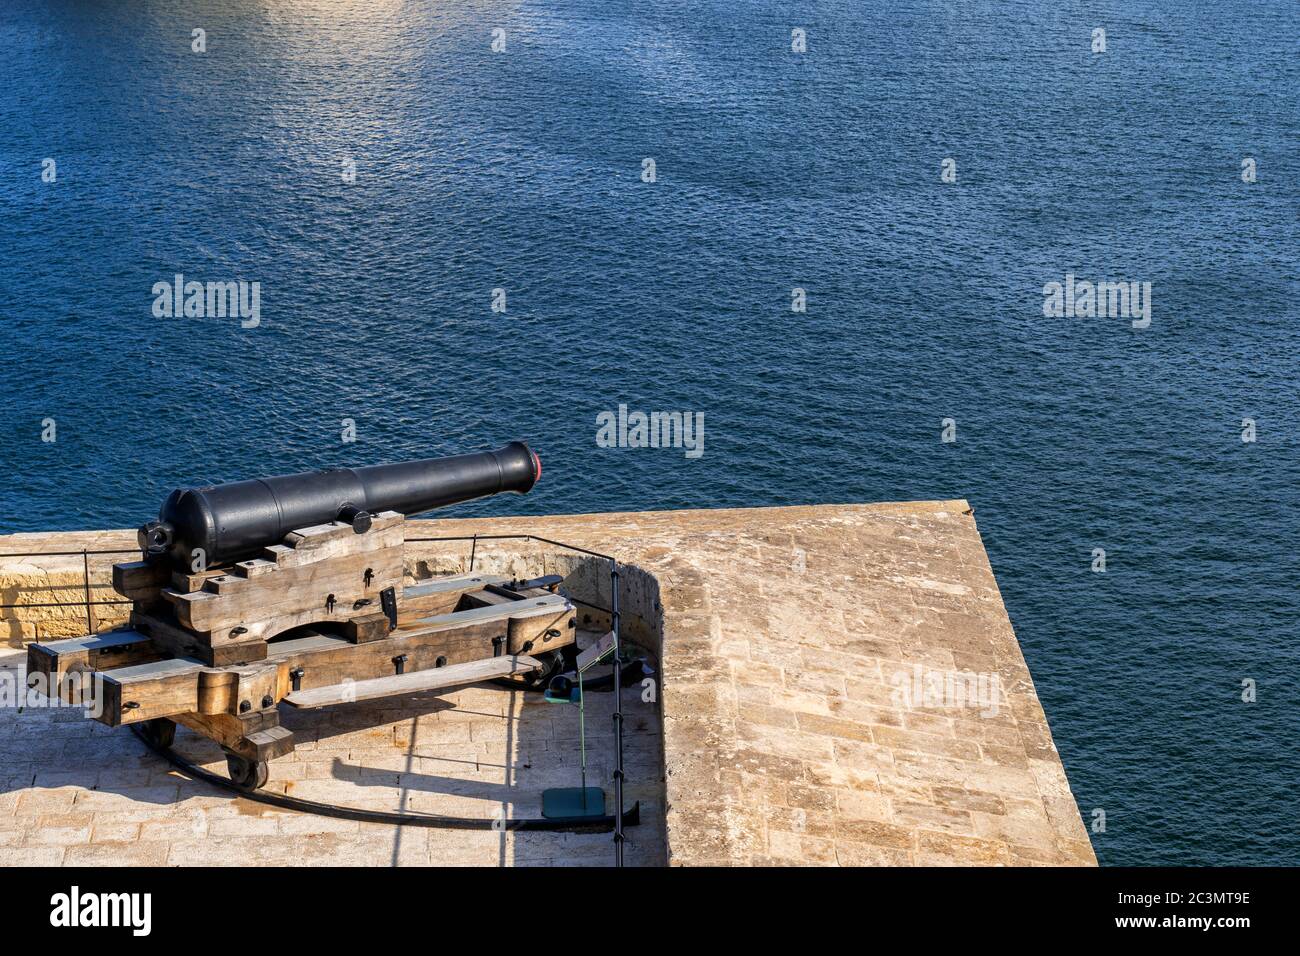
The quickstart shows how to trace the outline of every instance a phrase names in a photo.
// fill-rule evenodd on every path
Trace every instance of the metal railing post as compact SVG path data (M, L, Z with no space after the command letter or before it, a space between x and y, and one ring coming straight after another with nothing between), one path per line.
M615 711L613 716L616 747L616 768L614 772L615 809L615 829L614 834L616 867L622 867L624 863L623 803L623 717L621 707L622 684L621 677L620 619L619 602L619 576L617 562L611 562L611 628L614 640L614 658L613 662L615 699Z
M84 548L82 552L83 562L83 572L84 594L86 604L86 608L88 635L95 635L95 628L92 619L92 613L90 589L88 561L88 553Z

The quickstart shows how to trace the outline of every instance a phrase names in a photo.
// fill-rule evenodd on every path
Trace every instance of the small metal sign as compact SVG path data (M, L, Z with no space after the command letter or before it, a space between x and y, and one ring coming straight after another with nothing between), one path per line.
M594 643L585 650L579 653L576 660L577 672L582 673L599 662L616 648L616 638L612 630L603 635Z

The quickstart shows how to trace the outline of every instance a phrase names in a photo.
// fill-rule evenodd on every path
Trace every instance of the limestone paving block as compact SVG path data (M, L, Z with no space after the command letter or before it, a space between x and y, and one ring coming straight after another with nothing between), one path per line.
M629 833L628 855L638 863L685 865L1096 865L1089 839L966 501L421 521L408 522L408 537L530 533L618 556L625 640L649 656L659 674L646 701L634 687L623 692L629 798L641 798L644 824ZM69 844L24 846L0 837L0 864L137 862L172 865L340 864L369 865L590 865L610 862L609 837L432 830L399 839L394 829L263 810L170 773L132 737L66 714L21 717L0 709L0 835L49 819L51 826L35 839ZM572 785L577 768L576 714L521 692L468 687L442 697L363 702L318 715L287 715L298 749L272 764L272 788L350 805L481 814L495 807L536 808L545 786ZM474 570L525 577L558 572L574 595L606 609L611 601L606 562L536 541L479 541ZM80 558L0 559L0 593L19 601L62 600L81 587ZM85 634L84 610L29 610L5 617L0 639L16 649L34 638ZM916 672L997 679L995 701L909 700ZM0 552L135 546L133 531L0 537ZM469 542L409 542L407 578L469 570ZM609 791L611 694L589 696L587 765ZM223 772L221 757L183 733L178 742ZM609 625L607 613L583 606L579 618L596 634ZM91 562L97 596L109 580L111 558ZM126 609L96 608L96 630L122 619ZM0 665L20 673L21 655Z

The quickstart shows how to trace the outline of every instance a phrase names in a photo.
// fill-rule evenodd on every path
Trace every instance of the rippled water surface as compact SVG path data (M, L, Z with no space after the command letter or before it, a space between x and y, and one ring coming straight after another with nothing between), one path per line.
M1108 828L1092 838L1103 863L1295 863L1300 857L1296 696L1300 458L1297 341L1297 6L1293 3L985 3L461 2L6 2L0 8L0 441L5 467L2 530L135 526L175 484L450 453L526 437L546 460L546 477L530 497L465 505L456 514L537 513L964 497L970 500L1085 819L1104 808ZM1152 326L1138 331L1124 318L1044 319L1042 286L1066 274L1152 282ZM706 453L596 448L595 415L618 406L703 412ZM151 286L175 275L261 282L261 320L154 318ZM790 52L791 28L807 29L808 53ZM807 289L808 313L790 312L793 287ZM943 158L957 160L958 183L939 181ZM958 442L940 443L941 419L956 420ZM357 443L339 443L342 419L356 420ZM1241 182L1242 158L1257 160L1258 182ZM1242 418L1257 421L1258 442L1241 442ZM1107 550L1107 573L1089 571L1095 547ZM1257 681L1258 702L1241 703L1242 679ZM489 309L496 287L508 290L505 315ZM1096 26L1107 29L1107 52L1089 50ZM644 158L656 160L658 182L640 181ZM206 53L191 52L192 29L206 30ZM40 441L45 418L57 421L57 442ZM56 160L57 182L41 181L43 159Z

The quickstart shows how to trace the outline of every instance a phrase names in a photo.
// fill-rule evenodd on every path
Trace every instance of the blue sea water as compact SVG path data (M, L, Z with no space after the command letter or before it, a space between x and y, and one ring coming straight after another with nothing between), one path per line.
M532 495L453 508L453 514L521 514L965 497L970 500L1082 812L1106 811L1094 844L1103 864L1300 863L1297 542L1300 538L1297 264L1300 88L1295 2L729 2L214 0L187 3L6 0L0 7L0 422L5 531L136 526L175 485L450 453L526 438L542 455L547 474ZM1152 325L1135 330L1126 318L1044 318L1042 286L1065 275L1152 283ZM618 406L702 412L706 452L596 448L595 416ZM259 281L261 321L154 317L152 286L180 272L190 279ZM791 312L792 288L807 289L807 313ZM791 52L792 28L807 30L807 53ZM940 442L942 419L956 420L957 443ZM344 418L356 421L357 443L339 442ZM506 313L491 311L493 288L507 289ZM1106 549L1107 573L1092 573L1093 548ZM943 159L956 160L957 183L940 181ZM1091 52L1093 28L1106 29L1106 52ZM655 159L657 182L642 182L642 159ZM1258 441L1242 442L1242 419L1256 421ZM1257 182L1241 181L1245 157L1257 161ZM1243 679L1257 682L1257 702L1241 701ZM41 442L43 420L57 422L57 442ZM205 30L206 53L191 50L193 29Z

